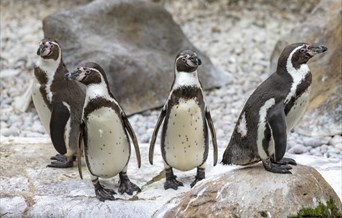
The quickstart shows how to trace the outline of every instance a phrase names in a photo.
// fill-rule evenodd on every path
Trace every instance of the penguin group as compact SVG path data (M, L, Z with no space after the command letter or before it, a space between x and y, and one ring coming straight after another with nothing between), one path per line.
M82 64L70 73L63 62L61 45L56 41L45 39L40 42L37 54L40 57L34 70L35 82L32 98L39 117L45 129L50 136L52 143L58 154L52 157L48 167L63 168L72 167L75 159L82 179L81 160L82 155L90 173L96 196L100 201L114 200L115 191L104 187L98 179L111 178L119 174L119 193L133 194L142 190L130 180L127 173L128 164L131 156L131 144L133 144L139 169L141 165L141 157L137 137L124 111L110 89L105 71L96 63L90 62ZM246 102L238 118L233 132L222 158L221 164L249 165L261 161L265 170L274 173L291 173L292 165L297 165L294 159L284 157L287 144L287 134L299 121L308 105L312 77L307 62L314 56L328 50L324 45L315 46L305 43L294 43L285 47L278 60L277 70L256 88ZM183 50L176 55L174 69L174 80L168 97L161 110L151 138L149 153L149 163L153 164L154 147L161 125L160 147L164 164L165 178L164 189L176 189L184 184L177 180L173 170L188 171L196 168L197 172L193 181L189 186L193 187L198 181L205 179L205 167L209 152L209 140L213 147L213 166L217 164L218 152L215 128L204 94L197 70L203 62L193 50Z

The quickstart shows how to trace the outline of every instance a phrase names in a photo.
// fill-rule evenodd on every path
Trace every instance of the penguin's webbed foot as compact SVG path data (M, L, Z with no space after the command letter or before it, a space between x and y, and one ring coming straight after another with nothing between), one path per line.
M107 189L105 188L101 185L99 180L98 177L95 177L92 181L93 184L95 189L96 198L103 202L106 200L115 200L115 199L113 195L117 193L115 191L111 189Z
M126 173L127 172L120 172L119 175L120 179L119 184L119 188L118 190L120 194L127 193L129 195L133 195L134 190L135 191L139 192L142 190L139 187L130 181Z
M183 183L178 181L177 179L176 181L176 176L172 179L167 179L164 184L164 189L166 190L170 188L171 188L175 190L177 190L179 186L183 186Z
M272 162L271 159L268 158L268 159L262 161L263 163L264 168L268 171L275 173L284 174L292 174L290 170L292 169L292 167L287 165L288 164L281 164L276 162Z
M54 156L50 157L50 161L51 160L63 161L67 158L63 155L58 153L59 154L57 154Z
M202 180L204 179L202 178L203 179L198 179L196 176L195 179L190 185L191 188L197 184L197 182L201 181Z
M172 168L168 169L167 168L165 172L166 176L166 180L164 184L164 189L166 190L170 188L175 189L173 190L177 190L179 186L183 186L183 183L178 181L178 180L175 179L177 178L173 173Z
M280 160L275 162L278 164L283 165L291 164L292 165L297 165L296 161L294 159L290 158L283 158Z
M114 196L113 195L117 193L113 190L104 188L104 187L100 185L100 187L95 187L95 190L96 198L103 202L106 200L115 200Z
M71 157L69 158L63 155L60 155L60 154L50 158L54 161L52 161L49 165L48 163L47 167L56 168L66 168L73 167L74 157ZM56 158L54 159L51 158Z
M190 184L191 188L199 181L203 180L205 177L205 169L203 168L197 168L197 173L195 177L195 180Z
M67 157L64 155L57 153L59 154L57 154L54 156L50 157L50 160L54 160L61 161L61 162L66 161ZM75 161L76 160L76 156L73 156L73 160Z

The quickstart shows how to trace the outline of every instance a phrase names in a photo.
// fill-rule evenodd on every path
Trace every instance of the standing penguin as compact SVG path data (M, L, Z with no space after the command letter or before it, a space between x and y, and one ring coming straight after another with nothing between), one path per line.
M277 70L268 79L261 83L248 99L239 117L235 128L227 148L224 153L222 163L227 164L247 165L262 160L265 170L276 173L290 173L291 168L288 164L296 165L295 160L288 158L284 158L287 144L287 133L295 126L302 116L309 102L309 96L312 77L309 69L307 63L314 55L325 52L328 49L324 46L312 46L306 43L296 43L287 46L282 52L278 60Z
M34 70L35 79L33 88L32 97L33 101L39 117L45 129L50 135L53 145L59 154L58 154L50 159L55 160L49 164L48 167L64 168L73 166L74 156L77 150L79 131L85 94L76 82L63 80L64 74L68 72L63 62L61 48L57 41L45 39L40 42L37 54L40 57Z
M175 62L175 76L170 95L160 114L152 136L149 152L149 161L153 165L153 158L154 146L160 125L164 121L161 138L161 149L165 167L166 179L164 186L165 189L171 188L176 190L179 186L183 186L182 182L177 181L172 169L173 168L183 171L187 171L197 167L197 173L195 179L191 184L191 188L199 181L205 178L205 168L204 166L208 156L208 124L211 133L214 150L214 166L217 162L217 146L216 135L210 113L205 104L203 92L197 73L197 69L201 62L196 53L190 50L183 50L177 56Z
M119 174L120 180L119 191L121 194L126 193L132 195L134 191L140 191L139 187L132 183L127 176L127 168L131 152L129 139L127 133L128 132L132 140L137 156L138 166L140 169L141 163L140 152L136 136L128 120L126 115L112 94L109 89L107 78L103 69L97 63L86 63L73 72L65 74L65 79L70 80L76 80L86 85L86 97L83 109L83 115L82 132L84 144L84 154L87 167L91 174L92 181L95 188L96 197L101 201L110 200L114 200L113 194L115 194L114 190L107 189L102 186L99 181L99 177L104 178L108 178L113 177Z

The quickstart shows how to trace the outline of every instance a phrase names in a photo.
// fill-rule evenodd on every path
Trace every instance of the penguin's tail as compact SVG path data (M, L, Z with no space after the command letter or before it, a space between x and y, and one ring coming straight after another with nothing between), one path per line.
M254 154L252 150L242 148L241 146L235 143L233 143L228 145L223 155L223 159L222 159L221 163L225 165L233 165L231 164L238 165L248 165L259 161L260 159L259 157Z
M232 161L233 157L232 152L231 146L232 147L230 143L225 150L221 163L225 165L229 165L233 164L233 159Z

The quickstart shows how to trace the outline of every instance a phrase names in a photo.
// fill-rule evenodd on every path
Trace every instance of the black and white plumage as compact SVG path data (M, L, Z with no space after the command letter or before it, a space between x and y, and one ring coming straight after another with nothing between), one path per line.
M133 143L137 155L138 167L141 167L141 161L139 148L137 139L133 129L130 124L125 113L110 91L108 84L107 78L103 69L97 63L85 63L75 71L65 75L65 79L78 81L86 85L86 97L83 109L82 133L80 143L83 138L84 145L84 154L87 166L92 176L92 180L97 198L102 201L109 200L114 200L114 190L104 188L100 183L99 178L110 178L119 174L120 179L119 190L121 194L126 193L132 195L134 191L140 191L139 187L132 183L127 176L127 168L131 152L129 135ZM80 176L82 176L79 163Z
M161 137L161 149L165 167L166 177L166 181L164 185L165 189L171 188L176 189L184 184L176 180L176 176L173 174L172 167L182 171L186 171L197 168L197 174L191 186L195 185L197 181L202 180L205 176L205 168L204 166L208 156L209 145L208 126L211 132L214 151L214 165L216 165L217 159L217 145L214 127L209 110L205 104L203 92L197 73L197 69L201 62L196 53L190 50L184 50L177 55L175 62L175 76L171 91L159 117L153 133L150 145L149 158L150 163L153 164L153 155L155 142L160 127L163 122Z
M296 43L287 46L282 52L279 58L276 72L271 75L268 79L261 83L248 99L239 117L229 143L224 153L222 163L229 164L245 165L257 162L261 160L266 170L276 173L291 173L289 164L297 165L295 161L289 158L284 158L287 144L287 134L297 123L304 113L309 101L309 96L312 77L307 62L316 54L325 52L328 49L324 46L312 46L306 43Z
M50 158L54 161L47 166L60 168L71 167L73 166L73 162L77 149L79 131L85 94L76 82L63 80L64 74L68 72L63 62L61 48L57 41L45 39L40 42L40 44L36 54L40 56L34 71L35 79L32 94L32 98L39 117L45 129L51 137L52 143L59 154Z

